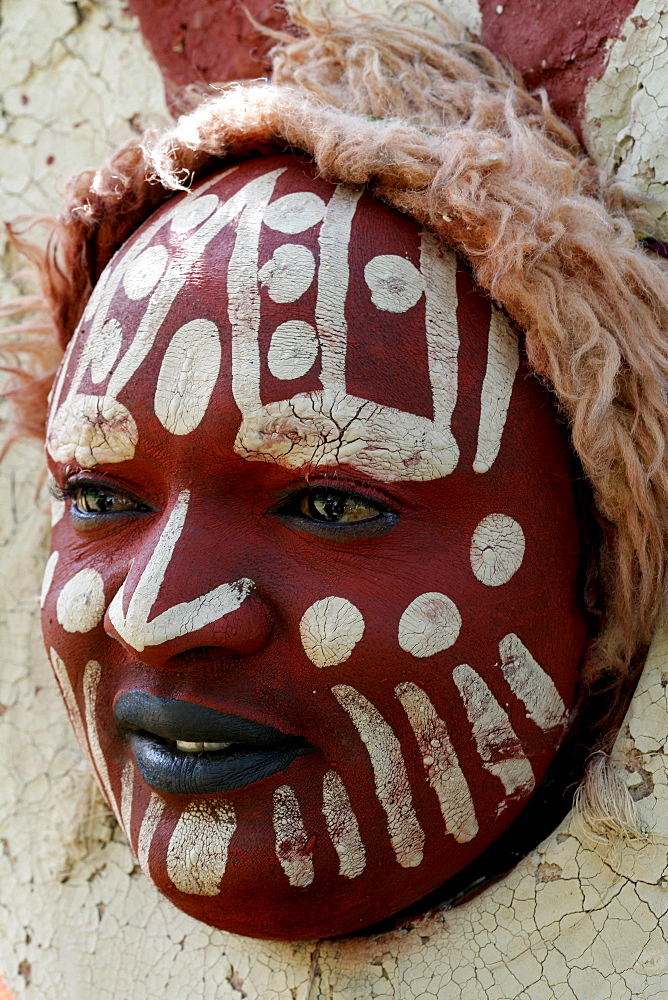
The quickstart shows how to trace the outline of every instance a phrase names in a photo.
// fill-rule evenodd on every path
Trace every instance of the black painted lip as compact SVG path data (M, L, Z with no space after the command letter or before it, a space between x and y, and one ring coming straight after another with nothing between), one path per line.
M119 724L129 731L130 742L142 778L156 791L174 794L212 794L235 790L246 786L287 768L294 759L311 751L313 747L302 738L283 733L275 728L189 702L158 697L139 690L124 692L115 702L114 712ZM233 746L219 751L192 753L177 750L175 740L193 742L232 742Z

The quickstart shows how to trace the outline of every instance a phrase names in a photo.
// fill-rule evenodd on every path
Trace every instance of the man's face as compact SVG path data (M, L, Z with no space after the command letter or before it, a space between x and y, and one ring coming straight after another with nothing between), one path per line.
M474 286L466 269L412 222L356 189L327 183L291 156L251 160L201 183L192 195L172 199L126 244L104 273L61 368L51 405L47 450L64 502L59 501L43 595L44 637L77 734L145 872L179 908L212 925L257 937L314 938L359 929L417 901L477 857L517 816L556 753L571 706L586 629L577 590L579 542L566 436L550 400L520 362L515 332Z

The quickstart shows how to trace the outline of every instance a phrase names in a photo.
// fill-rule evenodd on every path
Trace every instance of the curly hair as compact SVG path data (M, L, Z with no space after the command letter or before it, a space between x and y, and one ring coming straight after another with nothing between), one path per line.
M585 154L572 131L555 116L543 94L529 95L516 75L438 11L430 29L401 24L377 12L308 16L297 4L291 13L301 37L282 35L274 51L270 80L221 86L169 129L126 144L100 170L82 172L70 182L65 206L53 226L46 253L31 250L16 232L14 236L39 266L46 300L62 347L69 341L101 271L130 234L167 198L229 160L293 149L309 155L326 180L366 185L373 194L433 232L469 262L478 283L524 332L529 364L555 395L570 427L572 444L591 487L601 527L596 567L606 606L603 624L587 664L588 678L624 678L637 651L647 645L666 599L668 526L668 283L661 265L636 242L635 229L648 226L642 197L629 186L614 181ZM15 389L34 428L38 396L45 398L48 376Z

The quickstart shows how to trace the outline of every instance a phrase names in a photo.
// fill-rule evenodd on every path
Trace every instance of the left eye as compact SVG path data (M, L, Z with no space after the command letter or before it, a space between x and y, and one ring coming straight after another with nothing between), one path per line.
M398 515L387 509L384 504L362 495L328 487L311 486L290 495L282 501L273 511L287 526L337 544L349 544L383 535L395 527L399 519Z
M300 503L300 512L302 516L314 521L331 524L349 524L369 521L377 518L382 515L380 509L363 498L333 490L324 489L311 491L302 496Z

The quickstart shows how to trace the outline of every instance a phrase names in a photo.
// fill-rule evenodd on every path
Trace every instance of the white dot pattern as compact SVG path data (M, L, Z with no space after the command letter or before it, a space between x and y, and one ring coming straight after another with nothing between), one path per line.
M418 269L408 260L397 255L378 255L366 264L364 274L366 283L371 291L372 302L379 310L395 313L404 313L417 303L424 291L424 278Z
M94 569L88 568L80 571L65 584L58 597L56 608L57 620L64 630L71 633L87 633L97 626L103 618L105 607L104 585L101 575Z
M437 592L427 592L414 599L408 606L401 617L398 629L398 640L401 648L419 658L431 656L452 646L458 638L462 624L460 614L454 602L444 594Z
M473 534L470 551L470 560L473 573L480 582L491 587L501 586L509 581L521 566L525 551L525 538L522 528L516 520L507 515L496 513L487 516L480 521Z

